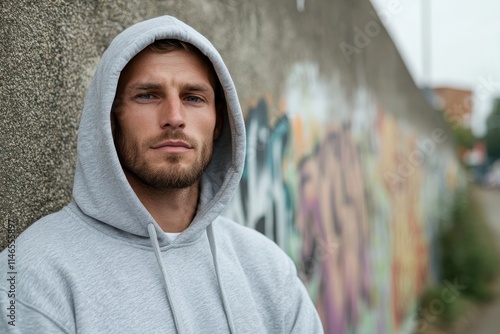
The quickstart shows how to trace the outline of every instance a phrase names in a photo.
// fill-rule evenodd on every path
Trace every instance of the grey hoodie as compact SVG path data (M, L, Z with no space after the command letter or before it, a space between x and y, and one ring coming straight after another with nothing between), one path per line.
M210 42L192 28L172 17L164 16L133 25L115 38L99 63L85 102L78 137L78 154L73 193L74 201L61 210L36 222L0 255L0 333L158 333L322 333L321 322L290 258L271 241L259 233L220 216L237 187L244 166L245 146L245 127L234 85L221 57ZM215 143L213 159L202 177L198 210L190 226L173 241L168 238L136 196L125 176L117 156L111 132L110 113L121 69L138 53L155 40L166 38L177 39L193 44L212 62L224 90L228 111L221 136Z

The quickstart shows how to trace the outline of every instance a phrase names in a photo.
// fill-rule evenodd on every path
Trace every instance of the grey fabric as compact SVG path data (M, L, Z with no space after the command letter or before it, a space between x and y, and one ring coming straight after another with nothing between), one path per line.
M15 288L16 326L9 325L6 315L0 316L0 332L15 333L283 333L323 333L319 317L304 287L298 278L294 264L283 251L263 235L220 216L237 187L244 166L245 146L245 127L234 85L221 57L210 42L190 27L172 17L164 16L134 25L115 38L101 59L86 99L78 136L78 157L73 191L74 201L63 209L36 222L16 240L16 283ZM173 241L168 238L139 200L125 178L116 153L111 132L110 113L120 72L135 55L155 39L174 38L193 44L212 61L224 91L228 109L221 136L215 143L213 159L202 177L200 198L197 213L190 226ZM0 281L8 280L8 249L0 253ZM10 304L9 287L1 285L0 308L4 311Z

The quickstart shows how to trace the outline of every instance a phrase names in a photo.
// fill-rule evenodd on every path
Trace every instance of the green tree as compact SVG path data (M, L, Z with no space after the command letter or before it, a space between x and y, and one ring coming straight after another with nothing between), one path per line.
M477 139L473 134L470 127L466 127L460 124L456 119L452 119L450 115L447 115L445 110L439 109L438 108L438 112L442 115L442 117L449 125L452 130L457 146L469 149L472 149Z
M472 149L476 141L476 139L472 133L471 129L460 125L455 125L457 126L452 127L453 132L458 146L463 147L470 149Z

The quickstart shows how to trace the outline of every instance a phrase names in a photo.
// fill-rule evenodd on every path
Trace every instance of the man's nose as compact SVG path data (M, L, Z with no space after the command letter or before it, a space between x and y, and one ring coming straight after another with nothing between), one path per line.
M176 96L167 97L164 102L161 109L161 127L171 127L172 129L181 128L185 128L185 113L182 102L181 98Z

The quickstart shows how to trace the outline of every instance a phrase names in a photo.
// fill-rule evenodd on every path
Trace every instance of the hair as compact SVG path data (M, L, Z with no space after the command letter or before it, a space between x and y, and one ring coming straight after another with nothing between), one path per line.
M213 82L213 86L215 97L215 104L218 117L223 117L223 114L226 110L227 106L223 89L212 63L207 56L203 54L200 50L191 44L186 42L175 39L161 39L156 41L145 48L157 53L166 53L181 49L194 54L204 63L208 70L210 82Z

